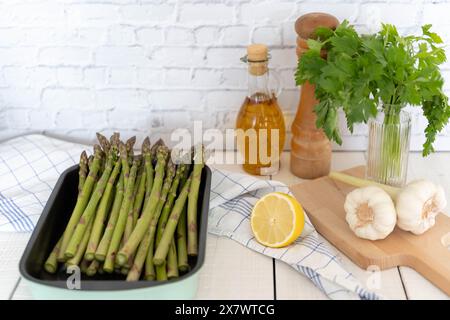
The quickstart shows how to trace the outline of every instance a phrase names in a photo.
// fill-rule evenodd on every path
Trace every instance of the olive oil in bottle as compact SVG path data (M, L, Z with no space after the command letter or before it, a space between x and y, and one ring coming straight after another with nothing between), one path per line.
M240 109L236 123L236 132L238 149L242 157L244 170L249 173L255 175L270 175L278 172L280 164L280 156L284 146L285 138L285 127L284 118L274 93L269 90L268 51L266 45L254 44L247 47L247 56L242 59L248 63L248 93Z

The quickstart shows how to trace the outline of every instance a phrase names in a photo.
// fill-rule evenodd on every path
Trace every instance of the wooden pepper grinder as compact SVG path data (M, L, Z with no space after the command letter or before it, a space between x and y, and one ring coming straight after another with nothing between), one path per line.
M316 128L316 116L314 108L318 102L315 98L315 86L308 82L302 85L300 100L297 113L291 128L292 133L291 146L291 157L290 166L292 173L301 178L308 179L316 178L327 175L330 171L331 157L331 144L322 129ZM298 35L296 52L299 58L308 48L307 43L307 39L314 38L314 32L317 27L328 27L334 29L338 26L339 22L334 16L323 13L309 13L298 18L295 24L295 29ZM320 54L325 58L327 53L324 51Z

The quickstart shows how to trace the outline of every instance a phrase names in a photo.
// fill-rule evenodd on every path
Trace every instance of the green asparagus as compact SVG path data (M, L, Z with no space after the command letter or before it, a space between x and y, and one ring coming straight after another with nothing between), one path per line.
M188 195L190 191L191 183L194 175L193 171L190 176L184 185L174 205L160 241L156 249L153 259L153 263L157 266L163 264L165 261L169 250L170 244L174 235L177 224L182 211L187 199Z
M94 159L92 163L90 171L83 186L83 190L78 196L76 204L69 221L64 232L60 250L58 257L58 261L65 261L65 252L68 244L72 237L74 231L88 203L90 199L92 190L96 180L97 174L100 168L100 163L103 156L103 153L99 145L94 145Z
M126 263L130 256L134 253L144 236L146 231L149 226L155 210L158 204L158 201L161 194L161 190L164 176L164 169L166 164L168 153L168 148L164 146L160 146L157 151L157 162L155 171L156 171L154 182L148 205L147 206L141 216L138 220L136 226L128 240L118 254L116 259L118 264L122 265Z
M83 151L80 156L79 167L79 176L78 193L80 194L82 191L88 172L88 159L87 155L85 151Z
M115 197L114 201L108 222L106 226L105 231L98 247L95 254L95 258L100 261L104 261L109 247L114 230L116 224L118 219L124 195L124 174L122 170L117 186L117 189L115 193Z
M192 183L188 197L187 220L187 247L188 255L192 256L196 256L198 254L197 225L197 205L202 172L204 165L204 150L203 145L199 145L201 146L195 148L194 165L193 164Z
M124 199L120 210L119 215L111 240L110 245L108 249L103 268L106 272L111 273L114 269L114 263L116 259L116 253L119 248L120 243L124 232L127 216L131 203L136 176L139 165L139 160L137 157L133 162L130 172L128 183L125 188L125 192Z
M107 163L104 171L90 199L88 204L81 217L70 240L64 253L65 258L70 258L74 256L76 252L78 246L85 232L88 223L92 219L95 214L97 206L99 202L102 197L114 166L116 159L116 154L110 153L108 157ZM118 169L115 173L118 174Z
M177 251L176 247L175 240L176 239L172 238L167 258L167 276L169 280L173 278L175 278L179 276L178 264L177 259Z

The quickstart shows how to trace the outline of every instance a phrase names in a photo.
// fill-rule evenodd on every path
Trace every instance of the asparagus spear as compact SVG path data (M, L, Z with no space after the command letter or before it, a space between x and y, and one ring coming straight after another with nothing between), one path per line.
M137 176L135 180L135 183L133 187L133 193L130 206L128 211L126 225L124 235L124 241L126 242L131 234L135 225L134 220L134 206L136 202L137 193L139 192L140 182L142 175L141 165L138 170ZM141 163L142 157L138 157Z
M104 261L108 250L117 220L118 219L124 195L124 174L122 170L117 186L117 190L115 193L115 197L112 209L105 231L98 247L95 254L95 258L100 261Z
M128 154L126 145L120 141L119 146L120 157L122 164L122 169L124 173L124 181L126 187L128 184L128 179L130 172L130 168L128 160Z
M109 152L111 145L108 139L100 133L98 132L97 131L96 135L100 145L102 148L105 154L109 154Z
M166 261L164 261L164 263L158 266L155 266L156 274L156 280L159 281L164 281L168 280L167 273L166 265Z
M140 175L138 181L135 199L133 207L133 227L134 227L141 212L144 198L145 197L146 181L145 165L144 164L141 166Z
M155 238L153 237L154 238L150 238L150 242L148 250L146 257L145 266L145 271L144 278L147 280L155 280L156 277L155 268L153 261L154 246Z
M82 191L88 172L88 159L87 155L85 151L83 151L80 156L79 167L79 176L78 193L80 194Z
M139 164L139 160L137 157L133 162L130 172L128 183L125 188L125 192L124 199L122 203L118 218L114 230L105 260L103 269L110 274L114 269L114 263L116 259L116 253L119 248L120 243L122 239L123 234L125 227L127 216L128 211L130 207L133 193L134 185Z
M147 136L144 140L142 147L142 152L144 159L144 163L146 178L146 186L144 202L143 209L146 205L152 189L154 178L154 170L152 160L152 155L150 143L150 140Z
M152 221L155 225L150 228L155 228L157 222L157 227L155 243L157 247L163 232L172 208L176 197L180 179L184 179L184 174L186 165L182 164L178 166L176 175L174 181L170 187L169 195L166 202L165 197L160 201L158 210L157 210L153 220ZM158 280L162 280L166 279L166 268L165 264L160 266L156 267L156 274ZM147 258L147 263L150 264L153 258L153 251Z
M144 236L146 231L150 224L154 213L157 206L159 197L160 197L164 174L164 170L168 153L168 149L164 146L158 147L157 156L156 172L154 182L148 204L145 208L141 216L138 220L136 226L128 240L118 254L116 260L119 265L123 265L128 259L130 255L134 253Z
M100 262L96 260L93 260L86 270L86 274L89 276L94 276L97 272L100 266Z
M92 231L93 221L91 220L88 224L87 230L86 231L78 247L74 256L67 261L67 265L78 265L83 258L89 239L90 233Z
M192 180L192 184L188 198L187 219L188 228L187 235L187 247L188 255L195 256L198 254L197 225L197 206L199 190L201 180L201 176L204 165L204 150L203 145L199 145L201 146L195 148L195 152L193 169Z
M114 166L116 155L111 152L108 157L107 163L104 171L93 193L89 202L80 219L70 240L64 253L64 257L70 258L74 256L76 252L78 246L81 241L86 230L87 225L91 219L92 220L99 202L102 197ZM116 170L116 175L118 172Z
M65 257L64 255L67 247L75 229L85 209L88 204L91 194L98 172L100 168L100 164L103 154L100 146L96 145L94 147L94 159L93 159L90 171L83 186L83 190L78 196L77 202L64 232L60 250L58 257L58 261L64 261Z
M97 214L96 214L92 232L89 241L87 249L85 254L85 258L90 261L94 260L95 255L103 230L106 218L110 208L113 195L113 188L117 177L120 171L121 166L121 162L117 161L107 183L107 185L97 210Z
M82 273L86 274L87 269L89 266L91 262L86 260L87 259L83 259L80 264L80 269Z
M189 267L187 251L187 238L186 231L187 209L186 204L183 208L182 212L177 225L176 235L177 243L177 256L178 268L180 272L185 272L189 270Z
M172 241L179 218L187 199L188 195L190 191L191 182L195 173L193 171L190 176L184 185L174 205L160 241L156 249L153 259L153 263L157 266L163 264L166 259L169 250L171 240Z
M149 227L142 241L139 246L138 250L129 274L128 273L127 281L134 281L139 279L145 261L149 255L152 256L154 251L149 252L149 248L152 240L154 237L157 222L162 209L168 195L170 195L174 188L176 194L179 178L183 171L181 166L175 172L175 165L169 160L166 170L165 180L162 189L160 198L158 202L158 205L153 216Z
M51 252L44 265L45 270L49 273L54 274L56 271L58 266L58 262L57 259L60 249L62 241L62 235Z
M179 276L178 267L177 256L177 252L174 238L172 238L167 258L167 275L168 279L170 279L175 278Z

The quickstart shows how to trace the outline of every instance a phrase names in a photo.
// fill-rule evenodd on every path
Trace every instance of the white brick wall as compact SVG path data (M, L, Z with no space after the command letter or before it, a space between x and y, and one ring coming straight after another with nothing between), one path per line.
M234 126L235 117L246 92L246 69L239 59L245 52L245 46L252 42L263 42L270 45L272 58L270 64L280 75L285 88L279 99L289 127L297 107L299 92L292 78L296 65L294 20L302 14L313 11L329 12L341 19L347 18L362 31L371 31L382 21L396 24L405 33L418 32L421 24L432 23L439 34L450 44L450 0L329 0L260 0L25 0L7 1L0 1L0 138L12 132L41 131L91 141L96 130L120 130L130 135L166 135L178 127L190 127L194 120L204 120L204 128L224 129ZM342 149L364 149L366 131L364 126L357 128L352 137L345 129L345 123L341 121L345 137ZM418 109L414 109L412 149L420 150L423 139L423 128L426 124ZM439 138L436 145L439 150L450 150L450 125ZM444 90L450 95L450 62L443 69L447 82Z

